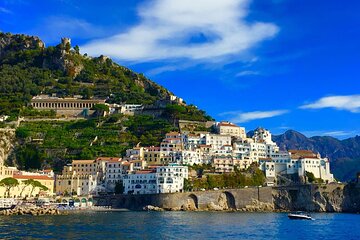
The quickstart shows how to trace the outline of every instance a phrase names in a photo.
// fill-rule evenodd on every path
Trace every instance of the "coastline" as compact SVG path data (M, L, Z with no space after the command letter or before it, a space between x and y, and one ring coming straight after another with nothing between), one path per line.
M360 213L360 187L355 184L330 184L316 185L305 184L298 185L275 187L261 187L241 189L227 189L215 191L207 191L161 194L135 195L116 195L96 197L94 198L96 206L110 206L114 209L120 208L138 211L224 211L233 212L231 211L243 212L290 212L294 211L317 212L329 212Z

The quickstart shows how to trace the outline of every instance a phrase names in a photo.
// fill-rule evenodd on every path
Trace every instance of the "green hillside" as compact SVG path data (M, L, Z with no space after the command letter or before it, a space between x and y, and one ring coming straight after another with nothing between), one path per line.
M205 112L192 105L178 105L169 101L171 92L148 79L144 75L136 73L125 67L118 65L109 58L104 56L93 58L80 54L78 45L73 47L67 39L63 39L60 45L47 47L38 37L0 33L0 115L10 115L9 122L15 120L19 117L51 118L56 115L51 111L40 111L32 109L29 104L32 97L40 94L53 95L60 97L80 95L85 99L96 98L107 99L106 103L113 103L142 104L146 106L161 106L162 113L159 117L144 116L124 116L120 114L104 117L96 117L92 119L68 121L49 120L45 121L30 121L22 122L16 133L18 139L14 153L8 160L9 165L16 165L22 169L33 169L52 166L55 170L60 170L64 164L73 159L93 158L97 156L118 156L126 150L140 142L142 146L151 145L158 145L166 132L177 129L176 121L180 119L202 121L213 120ZM2 128L7 125L0 122Z

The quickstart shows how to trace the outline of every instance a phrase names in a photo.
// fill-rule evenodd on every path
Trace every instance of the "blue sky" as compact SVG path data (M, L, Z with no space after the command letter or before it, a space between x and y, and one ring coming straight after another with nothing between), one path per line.
M328 0L251 0L169 0L125 1L111 0L104 3L93 0L46 0L1 0L0 5L0 30L5 32L22 33L40 36L47 45L56 45L62 36L71 37L73 45L78 44L83 52L95 56L102 54L110 56L119 63L144 74L154 81L166 87L177 95L205 110L217 120L230 120L250 130L258 126L266 127L277 134L293 128L309 136L318 135L329 135L341 138L360 135L360 86L359 81L360 25L360 2L355 0L344 1Z

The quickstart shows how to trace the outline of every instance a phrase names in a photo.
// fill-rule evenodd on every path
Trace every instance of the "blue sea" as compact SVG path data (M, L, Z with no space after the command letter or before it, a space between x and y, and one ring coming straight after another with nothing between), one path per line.
M285 213L240 213L206 212L84 212L61 216L0 216L0 239L184 239L270 239L302 239L307 240L328 239L360 239L360 215L354 214L335 214L331 213L311 214L316 219L312 221L304 220L289 220Z

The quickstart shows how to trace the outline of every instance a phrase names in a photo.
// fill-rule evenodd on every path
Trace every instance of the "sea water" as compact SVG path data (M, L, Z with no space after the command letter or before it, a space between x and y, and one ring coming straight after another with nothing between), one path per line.
M351 240L360 239L360 215L352 214L318 213L312 215L316 220L289 220L286 213L242 213L236 212L232 213L222 212L84 212L60 216L0 216L0 239L184 239L287 239L302 239L307 240L328 239L340 239Z

